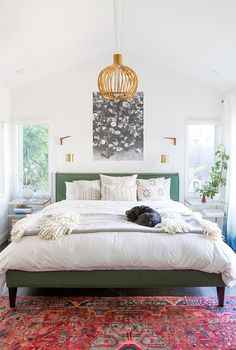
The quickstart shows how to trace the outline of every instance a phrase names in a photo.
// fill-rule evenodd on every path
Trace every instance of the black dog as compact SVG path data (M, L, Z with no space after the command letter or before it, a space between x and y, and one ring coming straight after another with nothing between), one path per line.
M159 213L153 209L147 206L142 205L140 206L136 206L126 212L126 214L128 221L134 222L140 225L145 226L153 227L161 222L161 217Z

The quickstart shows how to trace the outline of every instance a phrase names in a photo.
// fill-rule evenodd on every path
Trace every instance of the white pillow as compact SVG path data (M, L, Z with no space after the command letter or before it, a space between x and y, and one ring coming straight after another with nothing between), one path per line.
M136 181L137 175L125 176L109 176L101 174L100 175L102 185L105 184L113 186L118 186L116 185L123 186L136 186Z
M114 185L102 184L101 191L101 198L102 200L121 201L136 201L137 199L137 186L135 185L126 186L120 185Z
M74 200L75 198L75 187L73 182L65 182L66 190L66 199L69 200Z
M153 179L148 179L146 180L142 179L138 179L137 182L137 187L138 201L157 201L170 199L170 195L168 193L170 185L170 181L166 181L166 179L162 178L155 178Z
M100 200L101 198L101 181L99 180L94 180L90 181L84 180L77 180L79 181L74 181L73 183L75 187L75 198L73 199L80 200Z
M171 182L171 178L167 178L169 179L164 179L165 186L166 196L166 200L170 200L171 199L170 196L170 190Z

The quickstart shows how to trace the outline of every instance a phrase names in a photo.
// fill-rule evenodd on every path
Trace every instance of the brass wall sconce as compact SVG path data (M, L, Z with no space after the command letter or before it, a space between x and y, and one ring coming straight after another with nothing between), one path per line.
M65 161L68 162L74 162L74 155L75 154L69 153L65 155Z
M165 154L163 154L162 153L160 162L163 163L169 163L169 155Z
M167 139L173 141L173 145L176 146L176 139L177 141L176 137L164 137L164 139Z
M70 136L63 136L65 137L61 137L60 140L60 145L64 145L63 144L64 139L72 137Z

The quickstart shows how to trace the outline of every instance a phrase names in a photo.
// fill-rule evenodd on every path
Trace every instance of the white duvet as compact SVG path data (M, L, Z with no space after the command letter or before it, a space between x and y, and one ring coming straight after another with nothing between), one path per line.
M229 246L220 240L216 241L209 239L201 233L186 233L171 235L167 233L147 232L142 232L137 224L137 231L128 232L120 231L118 226L116 231L109 232L75 233L56 240L43 240L35 236L24 236L20 241L10 244L0 255L0 284L3 288L5 281L5 272L10 269L30 271L84 270L119 270L123 269L152 270L192 269L212 273L221 273L223 280L228 287L236 285L236 255ZM175 201L152 202L125 202L91 201L63 201L43 209L48 213L62 212L69 209L82 214L97 212L120 215L124 215L125 211L136 205L146 204L160 211L168 209L187 216L192 212L183 205Z
M152 203L153 207L158 210L161 215L161 223L153 227L141 226L136 223L127 220L125 213L126 209L130 208L135 204L134 202L96 201L68 201L68 200L53 204L39 212L26 217L15 224L11 232L11 238L12 242L18 241L24 236L31 235L36 235L43 239L58 239L67 234L74 234L102 232L128 232L137 232L137 226L139 232L157 233L164 232L172 234L188 232L205 234L210 239L222 239L221 231L217 224L203 219L199 213L193 213L182 205L173 201L157 202Z

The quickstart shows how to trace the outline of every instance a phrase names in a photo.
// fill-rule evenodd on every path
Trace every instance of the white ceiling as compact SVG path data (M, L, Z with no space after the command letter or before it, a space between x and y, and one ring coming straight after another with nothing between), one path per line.
M236 84L236 0L119 0L119 8L122 15L120 19L119 42L123 52L166 66L171 69L203 82L224 92ZM35 81L54 72L110 52L114 52L114 35L113 0L0 0L0 83L13 88ZM21 68L23 72L15 74Z

